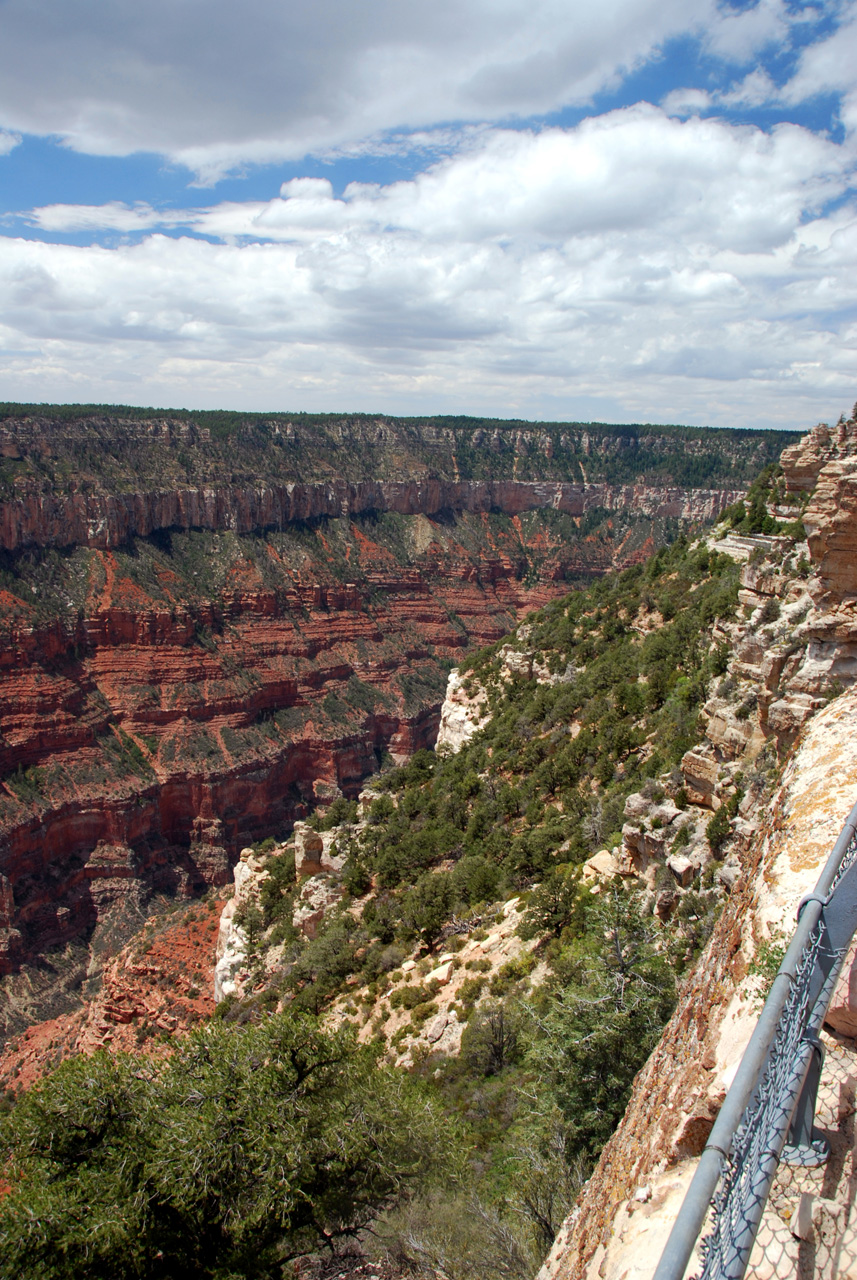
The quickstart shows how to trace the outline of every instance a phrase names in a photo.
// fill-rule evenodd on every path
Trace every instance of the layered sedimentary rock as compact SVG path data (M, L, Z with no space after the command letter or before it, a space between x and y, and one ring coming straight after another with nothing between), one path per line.
M841 421L832 429L825 423L818 424L799 440L784 449L780 459L787 491L793 494L811 493L815 487L822 469L831 461L857 455L857 422L853 418L847 422Z
M593 572L645 553L646 539L581 538L575 546L531 517L528 526L484 514L453 522L412 516L384 528L357 521L324 522L279 538L193 534L164 546L142 541L114 552L79 547L62 559L27 562L0 597L0 966L7 974L46 951L90 934L107 913L137 921L152 893L191 894L229 879L231 865L246 842L286 830L318 802L356 792L386 751L398 760L434 742L448 666L469 644L496 641L526 611L564 592L575 565Z
M246 842L286 830L318 802L355 792L386 751L399 760L435 739L448 666L469 644L495 641L527 611L568 590L569 580L641 559L655 544L658 523L625 510L586 531L557 509L511 516L489 511L318 519L264 534L236 534L246 516L213 503L208 514L227 528L169 532L163 539L134 539L113 550L89 545L21 554L0 593L0 967L4 973L92 931L109 909L118 918L125 902L138 916L152 892L191 894L229 879L231 865ZM400 485L408 505L445 503L449 491ZM512 486L515 502L552 501L557 493ZM708 496L683 503L688 510L708 512ZM92 537L110 542L110 519ZM339 508L348 486L330 485ZM489 506L500 494L496 486L478 499ZM174 505L157 518L177 520Z
M533 510L554 510L577 518L595 510L636 512L643 516L694 521L710 520L742 494L739 490L548 482L485 481L443 482L437 479L353 483L337 478L326 483L244 486L209 486L170 491L120 494L30 493L0 504L0 547L10 552L33 546L113 548L164 529L230 529L240 534L286 527L297 522L346 517L374 512L434 516L445 511L479 513L495 511L514 517Z
M820 470L813 496L803 517L812 558L827 589L840 599L846 595L857 596L857 455L828 461Z
M766 435L736 439L728 457L703 434L596 430L487 430L474 425L278 418L233 426L71 411L50 417L36 413L0 424L0 970L11 977L5 1007L17 1027L41 1001L49 1012L66 1005L68 983L43 968L14 977L46 954L86 944L74 971L100 973L108 955L144 920L152 895L192 895L227 882L242 846L271 834L282 836L316 804L355 794L386 753L399 760L434 742L448 669L469 645L492 642L576 580L644 560L680 523L707 520L736 498L747 472L770 448ZM702 489L678 482L690 464L714 480Z

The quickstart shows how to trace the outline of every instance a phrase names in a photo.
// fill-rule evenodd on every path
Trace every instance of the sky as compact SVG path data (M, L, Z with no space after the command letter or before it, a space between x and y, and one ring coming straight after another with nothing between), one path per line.
M857 0L433 0L242 0L0 0L0 400L256 410L485 415L508 418L804 428L849 412L857 396Z

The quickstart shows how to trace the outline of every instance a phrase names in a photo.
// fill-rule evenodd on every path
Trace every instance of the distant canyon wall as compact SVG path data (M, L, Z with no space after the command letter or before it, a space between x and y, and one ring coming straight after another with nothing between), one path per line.
M379 512L432 517L445 511L460 513L498 512L510 516L543 509L579 517L596 510L633 512L648 518L673 518L691 522L711 520L743 494L741 490L662 487L647 485L576 484L561 482L483 481L450 482L431 478L418 480L349 482L338 478L322 484L301 483L207 486L130 493L28 492L0 504L0 548L13 553L27 548L85 546L107 550L163 530L232 530L240 534L285 528L293 523Z
M529 612L566 593L572 582L643 561L669 536L665 521L693 524L712 519L742 494L736 485L767 440L728 441L582 432L552 435L393 423L262 423L215 439L206 427L182 422L121 422L95 414L70 423L3 423L0 433L0 971L0 1028L58 1007L43 957L75 945L114 951L145 913L152 894L189 895L225 881L242 844L284 831L316 805L355 792L387 753L398 760L435 741L447 672L468 647L496 641ZM709 489L676 483L663 452L698 460ZM606 460L634 454L634 483L610 483Z

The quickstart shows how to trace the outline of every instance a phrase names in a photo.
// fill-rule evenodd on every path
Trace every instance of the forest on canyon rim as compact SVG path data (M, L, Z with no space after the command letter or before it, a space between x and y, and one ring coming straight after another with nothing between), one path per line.
M531 1277L622 1112L634 1076L652 1049L728 893L739 804L771 787L779 762L773 740L716 810L698 806L680 770L713 689L728 685L729 629L741 615L737 559L698 538L701 522L718 518L737 534L768 536L800 577L811 569L799 546L807 494L788 493L776 461L791 433L718 433L686 428L133 412L102 407L0 406L2 696L3 1019L13 1043L31 1022L66 1019L97 994L113 955L143 956L160 930L219 902L242 844L255 840L256 886L232 917L245 942L240 979L215 1012L185 1002L184 1037L141 1018L133 1027L135 1053L78 1054L57 1036L47 1077L26 1090L8 1068L3 1138L9 1191L0 1202L0 1259L10 1276L285 1276L325 1246L355 1241L392 1274ZM589 861L627 846L623 828L634 804L649 806L645 838L663 854L650 876L592 875ZM455 750L432 751L450 666L482 727ZM306 928L291 829L304 820L301 848L324 844L328 901Z

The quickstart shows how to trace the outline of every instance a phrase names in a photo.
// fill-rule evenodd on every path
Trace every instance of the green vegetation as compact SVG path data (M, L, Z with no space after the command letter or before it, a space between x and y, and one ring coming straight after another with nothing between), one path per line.
M784 536L802 540L806 535L800 516L809 496L805 494L799 499L785 492L782 469L777 463L771 463L760 472L748 489L746 499L738 502L724 511L723 515L733 530L739 534L752 535L758 534ZM768 505L784 506L795 506L794 517L789 520L779 520L768 513Z
M348 1032L324 1033L311 1018L280 1015L238 1030L218 1021L178 1042L168 1060L99 1054L71 1059L23 1097L2 1122L4 1176L11 1188L0 1201L0 1251L4 1274L27 1280L176 1280L180 1277L282 1278L289 1258L351 1233L432 1182L449 1180L456 1170L456 1130L417 1080L379 1065L372 1049L358 1049Z
M736 610L738 569L732 560L679 540L642 566L593 584L534 615L515 641L493 644L464 663L464 679L485 688L492 720L456 756L417 752L407 764L379 775L365 826L353 831L354 806L338 800L318 826L345 825L336 842L349 853L345 886L354 894L371 892L358 912L349 896L326 916L315 938L309 941L284 927L273 935L286 941L281 969L259 995L223 1012L229 1025L257 1015L265 998L320 1014L338 996L355 1014L390 990L385 1008L400 1014L390 1046L401 1049L437 1009L437 990L425 977L440 946L455 951L451 921L481 937L504 899L516 893L527 903L519 932L536 946L491 975L487 961L470 960L456 999L457 1018L466 1023L460 1056L444 1057L423 1046L415 1051L414 1074L437 1094L443 1113L456 1118L461 1154L468 1164L469 1193L436 1189L392 1211L374 1226L394 1254L402 1250L458 1280L480 1280L489 1264L520 1280L533 1274L589 1168L623 1112L631 1086L673 1006L677 982L711 933L719 899L707 881L682 895L668 926L652 915L652 902L619 880L596 895L580 876L580 864L601 846L619 841L626 795L641 788L658 801L666 784L682 807L687 803L674 765L697 738L697 716L711 678L723 670L723 652L710 640L713 623ZM289 916L295 892L287 853L270 857L261 928ZM426 957L406 981L398 967L415 944ZM532 988L528 979L538 963L547 976ZM384 1041L384 1013L373 1022L379 1043ZM741 796L724 809L723 824Z
M459 1280L529 1279L624 1108L632 1085L674 1004L677 983L711 931L719 897L706 880L683 895L668 926L652 913L653 902L618 878L594 892L580 872L587 857L620 839L626 797L633 790L686 805L676 764L698 737L697 718L712 679L725 671L726 652L712 641L713 624L736 610L738 569L732 560L678 538L642 565L605 578L537 612L516 635L471 655L462 666L465 687L485 689L490 721L457 755L418 751L406 765L379 774L365 824L356 825L356 805L341 798L315 820L348 856L343 897L308 940L291 925L296 897L293 854L272 842L257 848L269 872L259 903L242 911L257 982L248 999L223 1002L211 1026L174 1045L168 1061L97 1057L70 1062L18 1102L2 1123L11 1193L0 1201L0 1255L12 1274L36 1277L287 1277L290 1258L369 1225L384 1247ZM442 945L456 953L461 930L483 939L513 894L525 904L519 932L532 947L494 973L484 960L470 959L456 997L456 1015L465 1025L459 1054L451 1058L412 1038L439 1009L439 989L427 976ZM356 1048L348 1032L323 1033L316 1020L334 1001L376 1033L375 1048ZM357 678L328 696L331 721L365 712L373 690ZM396 1015L390 1047L411 1046L411 1074L378 1066L392 1009ZM144 753L111 728L109 746L135 768L145 767ZM712 820L708 836L716 849L741 798L739 792ZM270 976L261 963L261 945L281 944L279 968ZM191 641L213 655L221 639L211 627ZM400 965L415 947L422 957L406 979ZM425 697L420 671L403 695Z
M535 959L526 957L506 967L498 994L471 1006L458 1057L424 1059L417 1071L440 1092L446 1111L458 1118L470 1163L469 1192L465 1198L453 1188L406 1204L377 1228L394 1252L417 1243L421 1260L458 1280L478 1280L495 1272L521 1280L533 1276L599 1151L622 1115L634 1076L654 1046L674 1004L677 959L656 922L642 911L639 896L616 886L603 897L583 894L573 923L540 950L550 969L549 979L529 993L522 982ZM459 1000L476 999L484 989L483 977L466 981Z
M513 893L544 877L543 893L557 864L578 864L619 833L625 795L677 763L697 737L697 718L710 679L723 657L708 639L714 619L731 615L737 604L737 565L728 557L691 549L682 538L641 567L602 580L533 616L529 637L516 646L554 674L555 684L508 674L502 663L503 642L469 657L462 670L488 690L491 721L465 749L452 757L418 752L406 766L385 775L354 860L388 892L381 900L407 934L432 942L449 915ZM448 872L432 870L445 858L456 863Z
M744 487L766 463L774 462L794 432L716 430L675 425L531 422L463 417L397 418L360 414L258 414L133 408L122 406L61 406L0 403L0 422L9 427L21 421L40 426L55 447L48 457L22 437L21 456L0 461L0 493L23 475L57 492L127 491L135 487L197 484L328 480L331 471L352 480L433 473L445 479L549 479L582 482L584 469L588 482L673 484L689 487Z

